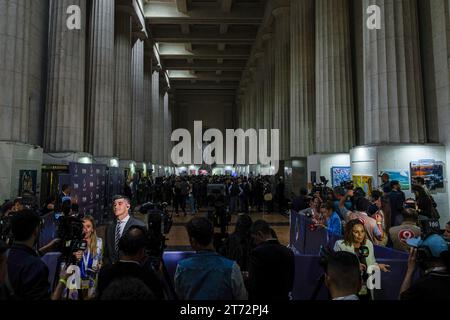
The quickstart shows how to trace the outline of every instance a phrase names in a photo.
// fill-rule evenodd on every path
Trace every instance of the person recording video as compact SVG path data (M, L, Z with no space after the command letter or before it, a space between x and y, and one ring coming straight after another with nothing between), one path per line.
M11 221L12 232L14 237L14 243L9 252L7 263L7 277L6 286L9 296L16 300L59 300L69 275L64 268L61 270L58 284L52 295L50 293L50 284L48 280L49 272L48 268L44 262L40 258L39 253L34 249L40 232L40 225L41 221L38 215L29 209L25 209L14 214Z
M411 248L409 257L407 270L400 291L400 300L450 300L450 257L448 244L439 234L432 234L421 238L408 239L407 243ZM418 265L420 272L420 278L413 283L414 274Z

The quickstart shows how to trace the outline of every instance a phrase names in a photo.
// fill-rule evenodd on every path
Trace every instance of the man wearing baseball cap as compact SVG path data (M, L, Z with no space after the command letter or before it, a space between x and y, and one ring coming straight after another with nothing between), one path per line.
M450 257L448 245L444 239L439 234L433 234L423 239L419 238L415 238L407 240L407 244L411 247L407 271L400 290L400 300L450 300L450 273ZM420 277L413 285L412 283L413 277L415 272L416 264L418 264L421 272Z

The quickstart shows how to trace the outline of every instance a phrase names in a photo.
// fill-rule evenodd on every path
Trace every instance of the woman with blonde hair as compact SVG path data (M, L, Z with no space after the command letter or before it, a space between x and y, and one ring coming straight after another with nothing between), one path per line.
M95 220L92 216L87 215L82 219L83 225L84 241L86 241L87 246L85 251L79 251L74 254L78 262L77 266L80 268L81 282L81 290L84 300L86 300L94 298L97 282L97 278L101 265L103 253L103 240L97 236ZM78 292L72 291L70 293L70 299L78 300Z

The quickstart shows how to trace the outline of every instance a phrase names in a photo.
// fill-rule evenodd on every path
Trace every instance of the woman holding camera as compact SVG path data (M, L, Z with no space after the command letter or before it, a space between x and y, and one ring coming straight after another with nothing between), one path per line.
M87 243L87 247L85 251L79 251L74 254L78 262L78 267L80 268L81 282L81 291L83 296L83 300L88 300L93 298L95 293L97 282L97 276L101 266L103 251L103 242L101 238L97 237L96 230L95 221L93 217L88 215L83 218L83 227L84 239ZM77 292L70 292L70 297L76 300L78 299Z

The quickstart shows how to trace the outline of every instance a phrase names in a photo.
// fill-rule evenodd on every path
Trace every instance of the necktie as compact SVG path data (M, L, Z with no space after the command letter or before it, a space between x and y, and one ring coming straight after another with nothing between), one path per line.
M120 236L121 227L120 229L121 223L120 221L117 221L116 227L115 238L115 252L117 255L118 257L119 249L119 245L118 247L121 234Z

